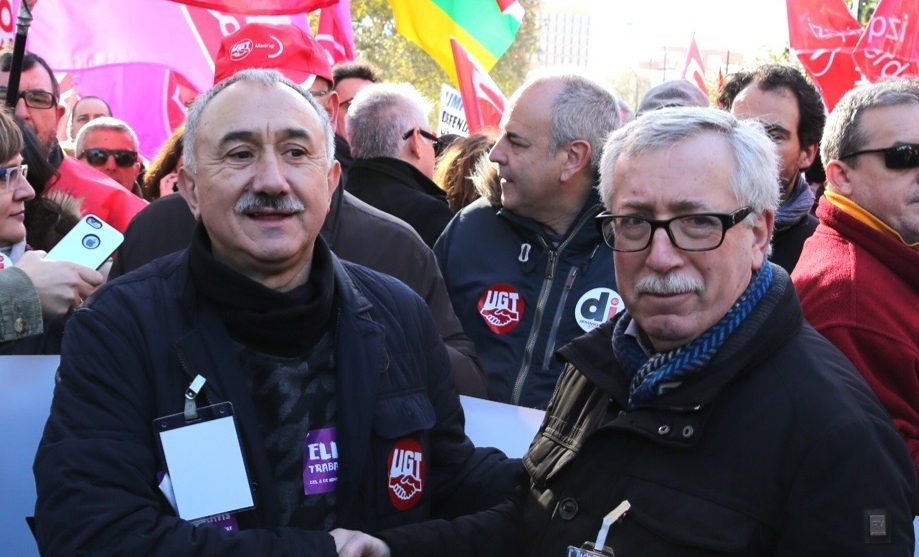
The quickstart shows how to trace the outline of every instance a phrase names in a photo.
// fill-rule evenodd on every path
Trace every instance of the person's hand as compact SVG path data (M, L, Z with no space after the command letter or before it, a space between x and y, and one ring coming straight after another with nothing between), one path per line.
M159 182L159 188L160 198L178 191L176 186L178 178L178 173L174 171L164 176Z
M334 529L330 533L334 538L339 557L390 557L390 552L389 548L383 541L361 532L342 529Z
M57 317L65 314L77 307L103 283L103 276L98 271L70 262L47 260L45 251L36 250L25 252L15 266L27 274L39 295L43 315L47 317Z

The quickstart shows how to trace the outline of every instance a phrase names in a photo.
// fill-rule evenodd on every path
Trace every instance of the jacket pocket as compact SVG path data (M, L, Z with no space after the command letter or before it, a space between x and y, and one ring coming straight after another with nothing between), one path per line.
M376 402L373 420L373 431L379 437L386 439L394 439L406 436L412 433L432 429L436 422L436 416L432 405L425 393L420 392L387 398Z
M627 515L654 536L672 544L705 550L732 553L746 553L758 526L757 521L747 515L704 498L676 489L644 480L632 478L624 492L632 507Z

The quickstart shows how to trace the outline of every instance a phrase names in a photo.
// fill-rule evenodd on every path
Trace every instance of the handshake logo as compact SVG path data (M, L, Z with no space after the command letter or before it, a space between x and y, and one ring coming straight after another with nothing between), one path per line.
M395 507L401 511L409 510L417 504L422 495L424 484L425 473L423 453L420 445L414 440L407 437L397 442L391 451L388 460L389 476L388 481L390 500Z
M489 329L496 334L505 334L511 332L520 322L524 309L524 300L512 285L501 283L489 287L479 300L478 307L479 312Z

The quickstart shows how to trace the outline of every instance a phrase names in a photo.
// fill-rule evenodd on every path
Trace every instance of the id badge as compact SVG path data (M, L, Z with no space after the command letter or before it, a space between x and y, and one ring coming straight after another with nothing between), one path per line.
M580 548L573 546L569 546L568 549L567 557L615 557L613 550L611 548L604 546L601 551L596 550L593 543L587 542Z
M202 518L248 509L254 506L231 403L225 402L197 409L197 419L188 422L183 413L157 418L153 423L159 437L172 485L178 516L185 520L192 521Z

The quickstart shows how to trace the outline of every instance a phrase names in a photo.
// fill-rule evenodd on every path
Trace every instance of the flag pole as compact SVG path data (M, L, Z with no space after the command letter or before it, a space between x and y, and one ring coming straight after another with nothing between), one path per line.
M29 0L22 0L17 21L17 27L12 58L10 67L7 93L6 98L6 106L14 109L19 97L19 87L27 36L33 18L29 4Z

